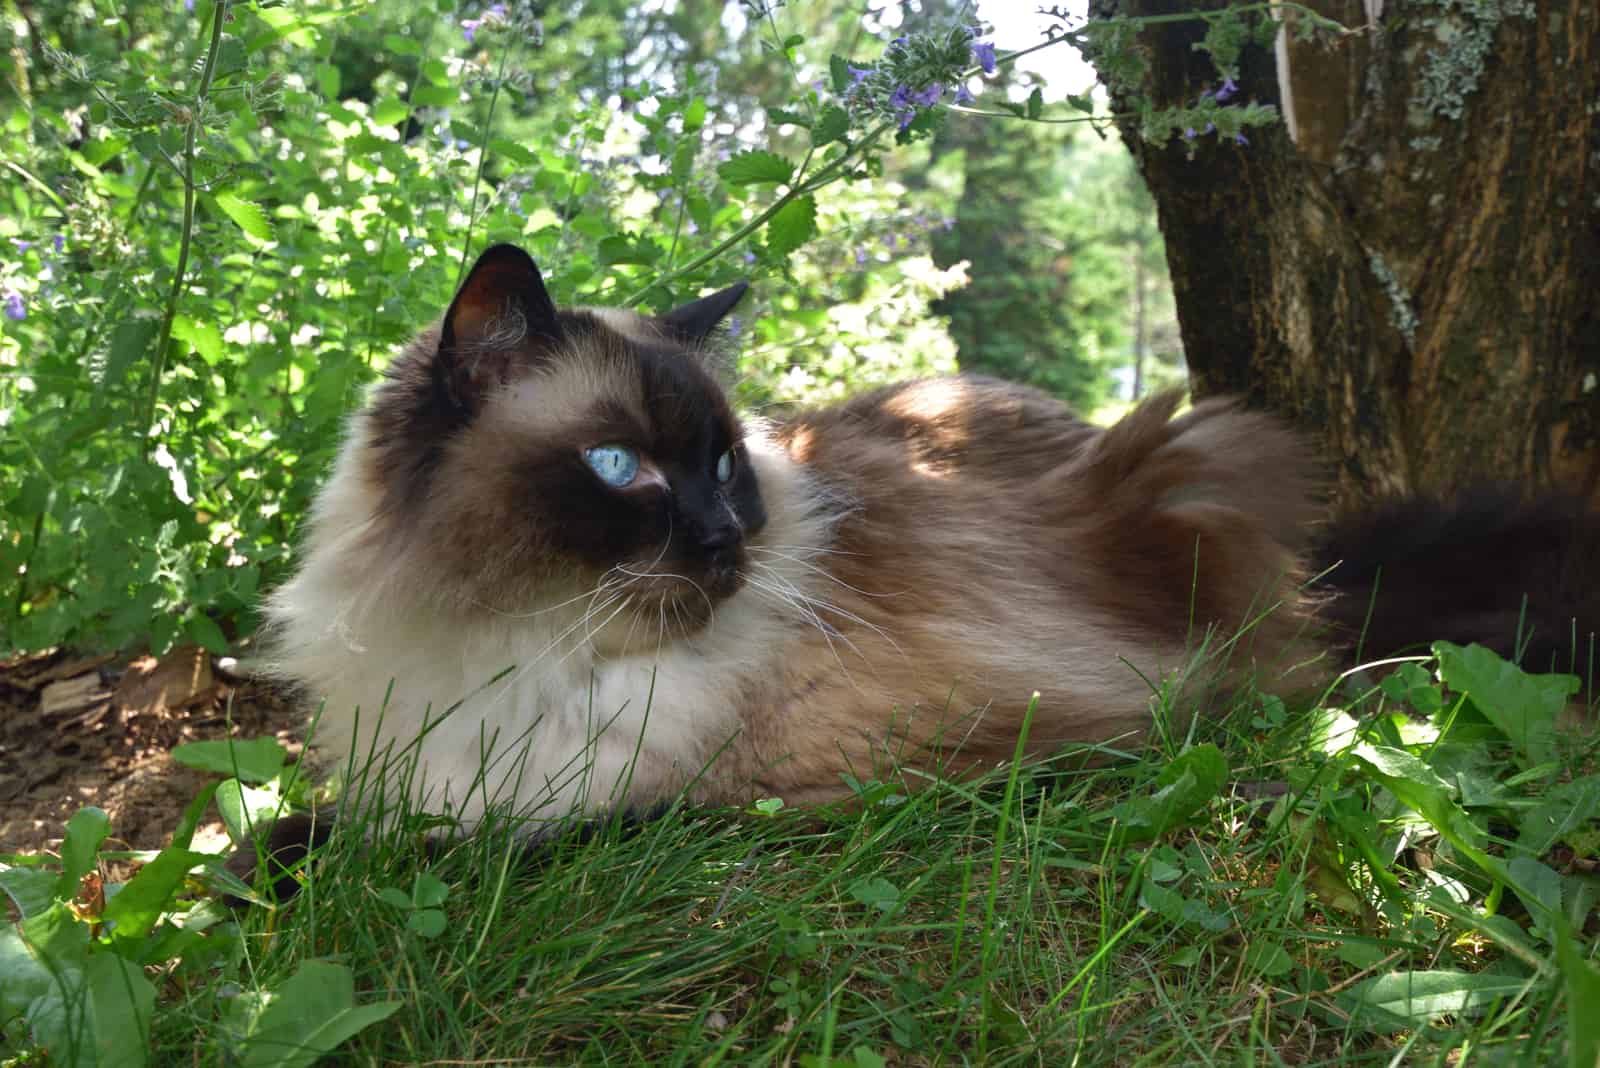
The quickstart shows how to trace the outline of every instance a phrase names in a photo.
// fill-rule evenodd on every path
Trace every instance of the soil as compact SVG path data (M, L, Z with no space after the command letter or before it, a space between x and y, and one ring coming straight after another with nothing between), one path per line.
M65 820L84 805L99 806L111 816L112 838L106 845L130 849L159 849L168 843L185 807L214 776L180 766L169 755L175 745L188 741L274 736L295 754L304 716L292 702L271 687L236 674L236 662L187 645L158 658L84 654L59 649L0 661L0 854L51 851L59 845ZM220 850L227 842L214 808L196 833L194 848Z

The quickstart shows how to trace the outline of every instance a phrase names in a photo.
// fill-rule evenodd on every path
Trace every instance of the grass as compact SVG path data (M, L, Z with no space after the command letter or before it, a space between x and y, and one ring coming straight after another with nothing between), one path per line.
M504 817L437 850L421 848L424 817L392 813L337 833L291 906L255 909L214 926L222 953L147 970L161 991L149 1028L150 1064L283 1063L250 1042L250 1023L309 961L333 962L353 980L356 1003L396 1005L343 1043L331 1064L1014 1064L1071 1065L1556 1064L1600 1053L1568 1020L1600 1006L1600 980L1581 932L1594 930L1595 888L1575 847L1595 838L1594 808L1544 838L1527 837L1550 790L1584 788L1593 751L1568 738L1554 764L1529 772L1512 736L1422 672L1368 694L1354 719L1341 706L1303 713L1255 696L1142 754L1109 763L1088 749L999 770L986 782L862 782L855 804L801 813L768 802L743 813L674 808L652 822L560 837L527 856ZM1398 753L1454 780L1448 811L1418 793L1431 779L1395 780Z

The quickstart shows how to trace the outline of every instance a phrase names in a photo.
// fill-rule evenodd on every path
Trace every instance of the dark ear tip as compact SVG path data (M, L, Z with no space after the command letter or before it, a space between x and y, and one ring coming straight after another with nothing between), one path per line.
M530 268L537 274L538 270L536 262L526 250L512 243L498 243L484 250L475 261L473 270L483 267L504 263Z

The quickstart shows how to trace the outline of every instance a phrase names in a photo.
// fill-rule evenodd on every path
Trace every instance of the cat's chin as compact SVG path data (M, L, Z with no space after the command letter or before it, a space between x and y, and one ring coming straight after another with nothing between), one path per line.
M602 656L612 658L657 650L665 643L692 638L706 631L723 605L743 588L745 579L739 570L698 575L693 582L683 581L658 585L587 636L588 643Z

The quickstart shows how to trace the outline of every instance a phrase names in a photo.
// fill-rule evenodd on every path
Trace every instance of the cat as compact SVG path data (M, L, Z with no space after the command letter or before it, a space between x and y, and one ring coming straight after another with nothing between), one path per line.
M335 466L312 511L297 572L266 604L270 669L321 706L314 743L330 759L407 751L416 761L411 800L472 827L491 803L511 806L530 831L617 809L640 811L678 795L700 804L739 804L770 796L803 806L848 798L850 777L964 775L1011 759L1027 720L1026 752L1044 753L1073 742L1136 746L1152 727L1155 689L1283 685L1286 670L1319 655L1303 561L1320 503L1316 463L1300 437L1274 418L1211 399L1180 415L1174 393L1148 400L1108 430L1089 425L1036 389L968 375L914 381L774 421L738 415L716 379L718 326L746 292L739 284L655 317L614 309L556 308L533 259L513 245L483 252L440 321L406 347L350 426Z

